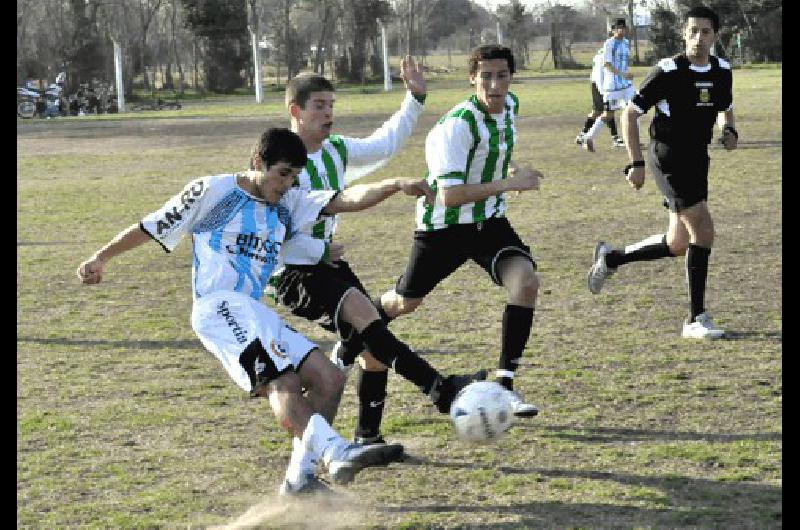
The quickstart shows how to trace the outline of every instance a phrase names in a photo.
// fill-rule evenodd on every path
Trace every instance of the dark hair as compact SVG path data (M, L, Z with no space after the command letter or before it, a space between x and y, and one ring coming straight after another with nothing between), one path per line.
M288 107L291 103L295 103L302 108L305 109L306 104L312 92L327 91L334 92L335 90L331 82L323 76L315 73L300 73L287 82L285 96L285 105Z
M689 18L704 18L710 20L715 33L717 33L720 27L720 23L718 15L708 7L700 5L691 8L684 16L684 25L687 23Z
M500 45L492 44L490 45L483 45L473 49L468 59L469 71L470 76L476 75L478 68L478 62L483 60L500 59L506 59L510 73L515 74L515 61L512 51L508 48Z
M619 18L615 20L614 24L611 25L612 29L616 29L620 27L627 27L625 18Z
M293 167L305 167L307 160L307 150L302 140L297 134L286 128L269 128L262 134L253 150L253 156L258 155L262 162L264 170L281 161L289 163ZM254 167L251 159L251 169Z

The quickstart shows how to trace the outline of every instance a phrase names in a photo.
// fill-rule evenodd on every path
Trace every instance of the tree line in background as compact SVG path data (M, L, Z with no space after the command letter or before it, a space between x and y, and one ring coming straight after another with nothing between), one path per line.
M579 42L597 42L605 40L610 19L630 14L633 0L591 0L581 9L548 1L532 9L515 0L510 0L491 12L472 0L17 0L17 82L31 78L46 84L61 71L67 72L67 90L96 79L108 82L114 80L113 41L121 47L126 93L135 87L150 91L160 88L182 93L186 89L224 93L253 86L252 35L259 41L263 62L272 66L277 86L305 68L334 77L338 82L363 83L382 76L381 23L386 27L389 52L393 55L411 54L423 60L431 53L464 53L478 44L498 41L498 28L505 44L513 49L520 69L537 66L530 64L531 45L538 36L549 40L549 57L555 68L585 67L572 59L572 44ZM718 12L723 23L717 55L749 61L782 61L781 0L708 0L703 3ZM638 0L634 3L649 8L653 19L646 35L652 45L646 62L681 51L680 14L699 1Z

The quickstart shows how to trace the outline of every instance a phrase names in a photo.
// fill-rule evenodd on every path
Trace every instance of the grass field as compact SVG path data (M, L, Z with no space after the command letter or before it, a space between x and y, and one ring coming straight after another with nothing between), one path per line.
M663 260L622 267L597 297L586 291L585 277L597 239L623 246L664 231L667 217L651 179L635 193L619 173L627 157L612 146L606 129L598 134L595 155L578 149L572 142L589 106L588 74L577 79L521 80L512 87L522 101L515 161L544 171L542 189L510 199L509 218L536 255L542 281L535 322L516 385L543 410L536 419L518 422L496 446L468 446L454 439L447 417L438 415L409 382L391 374L383 430L387 438L405 443L411 460L363 472L342 493L343 501L285 502L275 496L291 451L289 438L275 424L266 402L249 400L202 347L189 326L191 245L185 242L170 256L151 243L110 263L103 285L81 286L74 273L78 263L122 229L158 207L193 177L242 169L252 143L266 126L286 123L277 99L260 107L242 98L164 114L17 122L17 528L202 528L393 528L668 527L773 528L782 527L781 67L735 70L734 85L740 149L731 153L711 147L710 205L717 232L707 291L708 307L729 335L726 340L699 344L678 338L687 304L683 260ZM470 264L442 283L418 311L391 324L395 332L444 372L496 365L504 295L476 266ZM390 288L405 264L413 228L413 201L395 196L368 212L345 215L338 231L351 264L372 294ZM469 94L465 83L432 83L426 112L405 149L370 179L424 174L424 135L441 113ZM401 92L339 93L337 133L366 136L399 104ZM335 426L348 437L354 428L356 396L349 380ZM334 338L316 326L289 316L289 322L329 351Z

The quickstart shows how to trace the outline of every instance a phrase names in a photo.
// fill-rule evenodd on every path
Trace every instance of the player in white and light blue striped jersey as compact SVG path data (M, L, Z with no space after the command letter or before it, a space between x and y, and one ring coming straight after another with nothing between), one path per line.
M267 397L280 424L294 436L294 449L281 491L287 493L318 488L320 483L299 464L296 455L309 453L325 463L334 482L349 482L361 468L397 458L403 449L399 444L364 445L346 443L331 427L345 379L316 346L283 322L274 312L259 301L285 244L298 234L299 228L323 216L365 209L400 191L417 196L424 193L417 180L389 179L341 191L321 190L312 192L290 187L307 158L303 141L288 129L270 129L262 135L248 172L204 177L193 181L160 208L124 230L78 267L78 276L84 284L100 283L107 261L154 238L169 253L185 235L191 235L193 244L193 292L192 327L206 348L216 356L235 383L254 397ZM456 389L440 383L449 381L412 352L395 349L381 360L403 374L410 372L431 383L430 392L443 399L453 399ZM308 389L309 397L303 397L303 388Z
M446 113L426 137L425 152L428 170L427 179L437 198L434 205L418 201L416 211L416 230L408 263L394 290L384 293L379 301L389 319L414 311L435 286L470 259L479 264L494 282L507 290L508 298L502 318L503 324L496 381L512 392L516 369L530 334L539 282L529 247L523 243L506 218L506 192L538 189L541 173L535 170L516 167L510 158L519 138L515 124L520 102L509 90L515 68L512 50L498 45L486 45L474 49L469 58L470 82L475 85L475 94ZM538 414L538 407L524 402L517 391L511 394L515 416L529 417Z

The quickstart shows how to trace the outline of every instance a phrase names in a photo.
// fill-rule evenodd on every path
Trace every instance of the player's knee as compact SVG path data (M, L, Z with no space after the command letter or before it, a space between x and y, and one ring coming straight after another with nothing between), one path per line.
M414 312L418 307L422 304L423 298L407 298L397 294L396 301L396 307L400 314L406 314Z
M532 302L536 300L540 284L540 279L532 269L523 274L517 287L518 295L523 299Z
M282 402L287 401L293 395L301 395L302 389L299 379L294 374L288 373L280 376L270 381L266 385L260 386L257 390L258 395L266 397L268 395L277 399Z
M367 351L363 351L359 359L359 363L362 369L366 371L373 371L375 372L388 370L386 366L375 358L372 354Z

